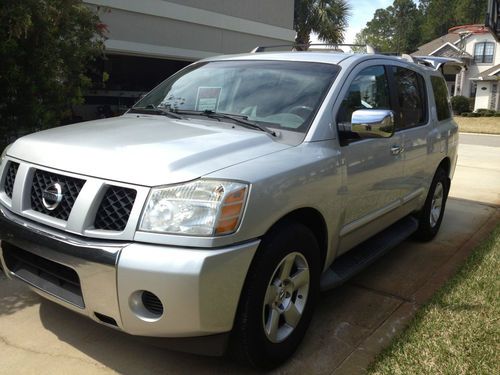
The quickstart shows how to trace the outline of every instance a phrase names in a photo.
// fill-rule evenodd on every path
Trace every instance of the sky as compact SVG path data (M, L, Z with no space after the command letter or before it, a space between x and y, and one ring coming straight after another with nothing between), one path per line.
M350 0L349 3L351 7L351 15L349 18L349 25L346 31L345 38L345 43L353 43L355 36L360 30L366 26L366 23L372 19L376 9L389 7L393 2L393 0Z
M349 24L345 34L344 43L353 43L355 36L360 30L366 26L366 23L372 19L376 9L385 8L392 4L394 0L348 0L351 7L351 14L349 18ZM316 41L316 38L312 38L312 40Z

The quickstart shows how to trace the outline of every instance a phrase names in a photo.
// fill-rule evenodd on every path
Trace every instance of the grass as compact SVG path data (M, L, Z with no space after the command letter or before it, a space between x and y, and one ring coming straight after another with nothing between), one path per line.
M496 134L500 134L500 117L475 117L477 118L455 116L454 118L458 125L461 132L478 133Z
M384 351L379 355L369 369L370 374L500 374L500 225L498 225L489 238L477 247L460 270L423 308L419 310L407 329Z

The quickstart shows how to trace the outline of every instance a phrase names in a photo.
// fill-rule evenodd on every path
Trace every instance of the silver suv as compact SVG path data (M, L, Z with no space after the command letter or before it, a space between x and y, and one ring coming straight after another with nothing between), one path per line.
M280 52L217 57L192 64L164 81L121 117L66 126L25 136L8 147L2 155L0 169L0 228L2 268L9 277L23 280L42 296L105 325L136 336L155 337L181 350L216 355L229 352L259 368L273 368L289 358L304 337L320 291L339 285L409 235L430 241L439 230L457 157L458 131L451 115L446 84L440 71L427 61L374 55L303 52Z

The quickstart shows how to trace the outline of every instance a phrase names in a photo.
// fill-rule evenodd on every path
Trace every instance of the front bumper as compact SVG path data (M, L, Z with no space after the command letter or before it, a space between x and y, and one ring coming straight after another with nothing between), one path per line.
M0 206L0 237L2 244L0 259L4 270L8 277L21 279L43 296L72 310L85 315L96 321L116 328L132 335L154 337L192 337L214 335L231 331L244 281L253 256L259 244L259 240L219 249L204 249L182 248L156 245L95 240L75 236L27 221ZM141 291L148 291L157 296L163 305L163 314L154 317L145 310L140 297ZM23 260L22 266L18 266L17 256ZM65 269L59 271L59 264Z

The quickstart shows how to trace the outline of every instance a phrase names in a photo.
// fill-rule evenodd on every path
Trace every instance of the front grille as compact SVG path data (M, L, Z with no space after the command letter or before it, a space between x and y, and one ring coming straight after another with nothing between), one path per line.
M59 219L67 221L76 200L86 181L84 180L40 170L36 170L33 177L31 192L31 205L33 210L40 212ZM59 183L62 188L63 199L55 209L50 210L45 207L43 203L43 194L46 189L55 183Z
M127 224L137 194L136 190L115 186L109 186L104 196L97 213L94 224L95 228L98 229L114 231L123 231Z
M9 162L7 169L7 171L4 184L4 189L5 193L8 197L12 199L12 197L14 186L15 180L19 166L19 163L11 162Z
M3 255L7 268L19 278L40 289L63 300L81 308L85 307L83 299L79 277L75 270L60 264L21 249L9 243L2 242L2 247Z

